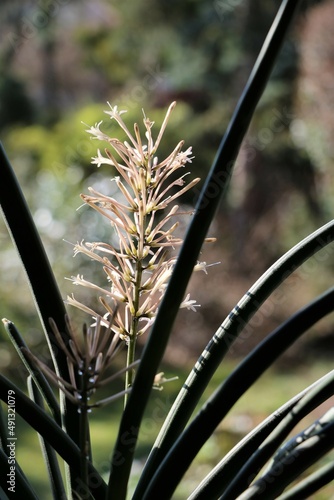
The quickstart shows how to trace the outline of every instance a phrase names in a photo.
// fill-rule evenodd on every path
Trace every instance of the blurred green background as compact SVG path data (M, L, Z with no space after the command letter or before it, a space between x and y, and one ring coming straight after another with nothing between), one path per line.
M171 101L178 101L161 147L160 155L169 154L179 140L185 139L185 147L192 145L194 157L190 176L205 179L220 141L280 2L263 0L209 0L113 2L108 0L2 0L0 7L0 121L1 139L20 182L51 262L63 297L75 291L82 297L64 277L79 274L102 281L102 273L83 257L72 258L72 245L83 239L90 241L108 238L109 228L90 211L80 207L79 194L91 186L112 195L112 172L104 166L98 170L89 161L101 144L90 140L82 122L92 125L104 119L104 130L117 135L117 130L103 113L107 101L129 111L124 117L129 126L135 121L141 124L143 107L158 128ZM200 259L209 263L221 262L208 270L208 276L197 272L189 286L190 295L202 305L198 312L180 311L165 358L168 374L180 373L180 384L173 382L176 392L191 365L230 310L261 273L296 242L333 217L334 103L333 73L334 69L334 3L330 1L305 1L283 48L240 153L227 197L221 204L208 235L218 238L216 244L204 246ZM228 357L228 368L285 318L333 284L333 250L330 246L292 275L268 301L252 322L247 339L236 343ZM43 335L24 273L3 221L0 225L0 315L14 321L32 348L47 356ZM268 380L274 389L264 394L264 403L272 396L271 410L276 407L279 388L298 389L311 380L290 375L293 370L311 377L310 362L316 360L315 372L325 373L333 353L333 320L331 316L322 321L286 354ZM16 357L2 330L0 336L0 368L23 384L23 376ZM239 414L254 423L269 410L259 405L256 409L246 403ZM199 191L195 189L181 200L185 212L195 205ZM116 407L101 413L101 420L109 422L111 414L119 415ZM30 455L37 447L28 443L22 452ZM167 389L162 398L172 400L173 389ZM150 440L157 431L155 423L147 435ZM292 377L282 386L287 373ZM115 416L109 426L117 426Z

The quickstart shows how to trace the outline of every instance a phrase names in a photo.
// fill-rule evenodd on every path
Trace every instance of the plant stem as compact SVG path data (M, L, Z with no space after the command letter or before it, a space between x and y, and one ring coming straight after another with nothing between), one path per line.
M127 346L127 356L126 365L127 367L134 361L135 355L136 335L131 335L130 338L129 342ZM134 375L134 370L130 369L126 371L125 384L125 389L127 389L132 386ZM124 399L124 406L125 408L128 398L128 394L125 394Z
M86 498L92 498L89 490L88 481L88 464L90 457L89 427L88 412L88 402L89 398L88 394L89 390L88 388L89 382L89 372L85 371L82 375L82 379L81 396L82 396L80 408L80 420L79 418L80 426L80 477L82 482L81 486L87 495Z
M128 345L127 346L127 355L126 366L129 367L135 360L135 351L138 329L138 325L139 319L137 315L139 308L140 293L142 276L143 269L141 260L138 260L136 264L136 278L135 282L134 291L133 303L134 311L132 317L131 327ZM134 377L134 369L130 369L126 371L125 386L125 390L132 386ZM124 406L125 408L128 398L128 394L125 394L124 399Z

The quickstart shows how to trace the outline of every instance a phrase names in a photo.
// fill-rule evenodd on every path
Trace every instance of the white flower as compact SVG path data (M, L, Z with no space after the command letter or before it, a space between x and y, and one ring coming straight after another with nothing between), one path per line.
M99 149L97 151L97 155L96 157L92 157L92 164L96 164L98 168L99 167L103 164L108 164L114 166L114 161L109 158L102 155Z
M128 111L126 110L122 110L118 111L118 105L112 106L108 100L107 102L108 106L110 107L110 111L104 111L105 113L109 115L111 119L114 118L116 119L117 118L122 114L126 113Z
M177 154L176 161L180 162L179 163L184 165L186 163L192 163L192 158L193 160L194 156L190 156L192 153L192 147L189 147L186 151L182 151Z
M185 308L192 311L196 312L196 307L201 307L201 305L200 304L196 304L196 300L190 299L190 294L187 294L187 295L183 302L181 303L180 308Z
M207 268L221 263L219 262L214 263L210 264L205 263L207 262L202 262L198 261L194 268L194 271L202 271L206 273L204 274L208 274L207 269Z
M178 380L178 376L175 376L167 379L164 375L164 372L160 372L155 376L153 384L153 389L159 390L160 391L163 389L162 384L173 381Z
M101 122L95 123L95 126L93 126L89 127L90 126L83 122L81 122L89 128L85 131L96 137L93 137L93 139L97 139L103 141L109 142L109 136L103 133L100 129L100 127L103 122L104 121L99 121Z

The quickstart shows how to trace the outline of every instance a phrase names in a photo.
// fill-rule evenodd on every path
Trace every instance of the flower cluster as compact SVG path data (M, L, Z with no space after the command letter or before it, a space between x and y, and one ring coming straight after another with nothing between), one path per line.
M116 121L128 138L123 142L107 135L101 130L101 121L86 131L94 138L107 143L110 149L105 149L103 155L99 149L92 162L99 167L105 164L113 167L117 174L114 179L121 197L114 198L90 188L90 193L80 195L84 202L105 217L110 223L116 235L116 245L104 242L80 242L75 245L74 254L83 253L101 264L110 285L105 288L96 285L86 280L81 275L71 278L74 284L94 289L99 295L99 299L104 309L103 322L107 327L113 316L113 329L128 343L134 338L144 333L153 322L177 258L168 252L183 241L174 235L179 222L174 220L179 212L179 205L170 205L180 196L197 184L201 179L197 178L185 185L185 176L189 173L175 174L192 160L192 149L182 150L184 142L180 141L168 157L161 161L156 154L172 111L177 103L173 102L169 108L156 139L152 135L153 122L144 115L145 140L141 136L139 126L134 123L134 133L130 132L121 116L124 111L119 111L117 105L104 112ZM67 298L67 303L76 306L96 318L101 315L75 299L73 295ZM197 304L188 295L181 306L196 310ZM198 263L196 268L206 271L205 263Z

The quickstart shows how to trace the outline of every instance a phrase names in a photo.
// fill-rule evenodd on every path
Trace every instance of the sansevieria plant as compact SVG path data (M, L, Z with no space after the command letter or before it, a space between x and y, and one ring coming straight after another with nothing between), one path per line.
M170 409L133 492L129 493L129 482L141 423L153 387L166 382L159 369L179 307L196 310L198 303L186 293L193 270L206 270L207 266L198 257L219 203L226 192L240 147L299 3L295 0L283 0L224 136L193 213L184 239L178 232L179 207L174 201L197 184L198 178L187 182L188 167L193 157L192 149L180 141L166 158L159 157L159 148L175 104L170 104L160 130L143 114L143 124L131 127L116 106L110 106L106 113L126 135L123 142L104 133L102 122L88 128L89 135L103 143L92 163L111 171L118 194L101 193L90 187L89 194L81 194L83 202L111 224L109 241L74 242L74 254L81 253L100 264L105 282L89 280L80 275L71 278L73 284L85 287L98 299L96 308L70 294L65 302L87 313L87 325L72 324L21 190L3 148L1 154L0 200L3 214L29 280L54 366L44 364L31 349L25 339L10 320L3 319L4 326L27 371L27 393L0 373L1 418L0 423L0 498L38 498L28 476L15 459L16 417L22 418L38 433L50 480L50 499L103 499L170 500L195 457L236 402L291 344L323 317L334 310L334 289L328 290L301 309L269 335L243 359L195 414L199 401L225 355L253 316L281 283L304 262L334 240L334 222L330 221L290 249L259 278L225 318L198 359ZM189 495L189 499L308 499L334 478L334 462L317 463L334 447L334 412L330 410L306 429L293 435L294 428L303 418L334 394L334 370L294 396L266 418L229 451ZM116 441L110 443L110 467L107 475L96 468L90 438L90 422L100 406L113 403L119 397L125 399ZM120 369L117 355L122 346L128 352L124 365ZM138 357L135 343L140 335L145 335L143 352ZM124 378L123 389L113 390L115 378ZM100 387L108 390L108 397L99 397ZM58 456L65 462L65 474L60 467Z

